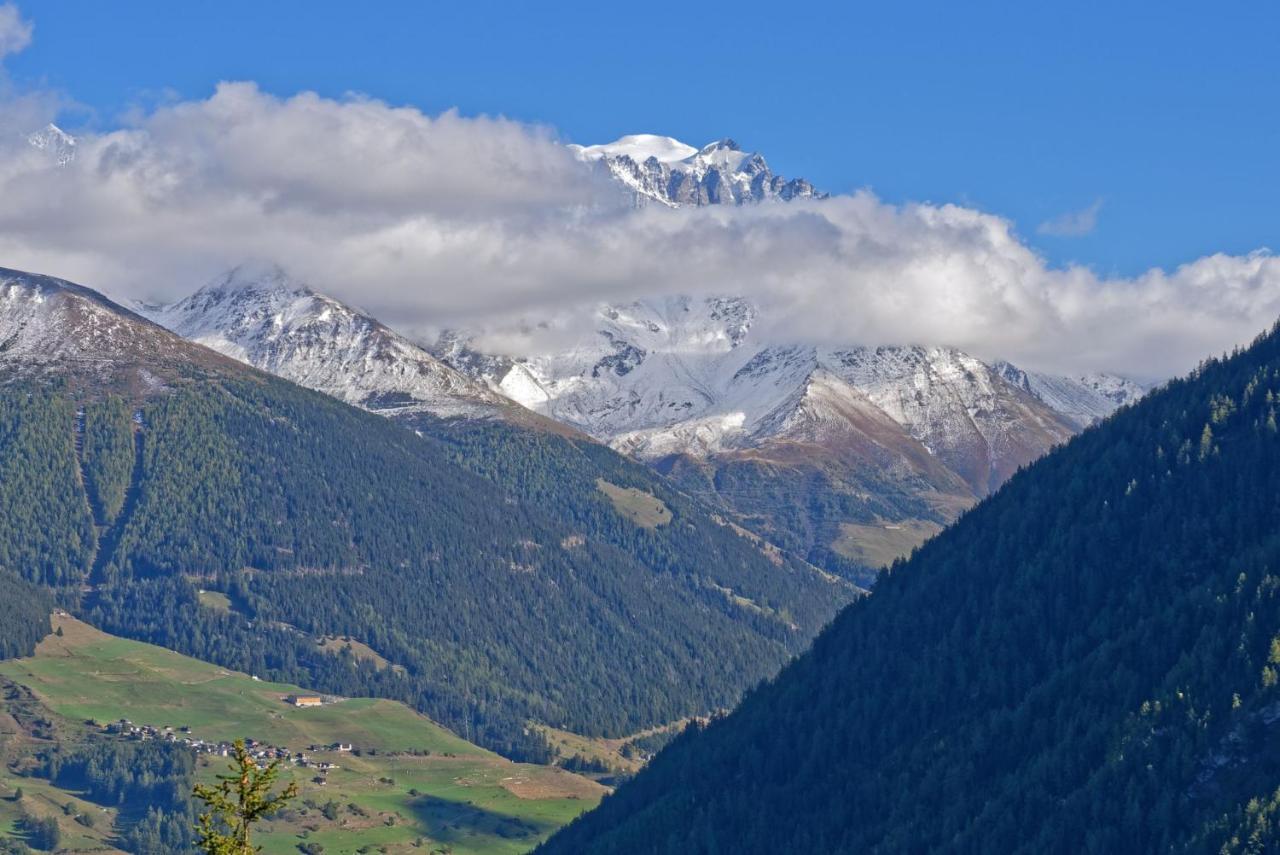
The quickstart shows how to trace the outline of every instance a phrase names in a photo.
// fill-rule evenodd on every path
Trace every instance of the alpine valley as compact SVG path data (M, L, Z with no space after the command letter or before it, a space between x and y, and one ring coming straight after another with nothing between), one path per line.
M41 273L0 268L0 844L1 854L47 851L194 855L195 785L216 782L238 737L300 793L254 832L265 852L516 853L989 852L1277 852L1280 611L1277 606L1280 330L1159 389L1110 373L1064 376L931 341L817 343L781 329L766 307L735 293L664 294L573 307L580 324L513 351L498 319L426 335L342 301L342 282L305 281L271 262L235 266L172 302L135 302ZM612 214L647 219L730 215L698 206L832 206L825 193L725 139L698 148L662 135L629 135L608 144L551 149L571 171L621 197ZM84 165L95 149L52 125L16 143L53 175Z
M460 387L483 418L441 420L413 406L413 430L267 374L179 337L84 287L48 277L0 270L0 501L6 509L0 532L0 566L54 592L59 602L100 629L161 645L248 673L342 695L364 694L404 701L474 742L519 759L552 760L541 726L617 738L732 705L742 692L800 650L858 588L739 533L644 467L584 437L494 417L512 406L424 355L407 377L432 406L453 406ZM327 638L347 638L371 655L362 659L318 643ZM392 349L396 339L358 316L349 322ZM215 593L223 608L208 608L202 593Z

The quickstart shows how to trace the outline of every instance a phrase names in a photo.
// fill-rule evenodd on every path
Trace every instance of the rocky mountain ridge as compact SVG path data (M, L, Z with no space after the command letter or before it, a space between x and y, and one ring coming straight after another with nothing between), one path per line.
M786 179L773 173L761 154L743 151L734 140L726 138L712 142L698 149L669 137L641 134L625 136L611 143L587 146L569 146L581 160L602 169L631 192L637 205L655 202L672 207L726 204L738 205L769 200L820 199L827 195L802 178Z
M185 299L167 306L139 306L139 311L173 332L228 356L352 404L387 416L425 412L442 417L488 418L516 413L511 401L457 371L370 316L295 281L278 266L245 266L228 271Z

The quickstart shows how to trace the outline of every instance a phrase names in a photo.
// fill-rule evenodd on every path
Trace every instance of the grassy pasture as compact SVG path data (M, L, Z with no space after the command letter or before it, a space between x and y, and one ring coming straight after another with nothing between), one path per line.
M233 610L233 605L229 597L224 593L216 591L206 590L199 590L198 595L199 604L204 607L220 613L228 613Z
M41 779L11 775L7 770L0 770L0 838L11 837L24 841L25 837L20 825L20 820L24 813L41 818L53 817L57 821L60 832L60 851L108 853L119 852L111 844L116 811L82 799L76 793L61 789ZM91 816L93 827L89 828L75 820L77 815ZM14 800L14 795L20 788L23 794L21 803ZM71 804L71 813L64 808Z
M398 671L404 671L402 666L394 665L366 644L354 638L326 636L318 640L318 646L325 651L335 654L341 654L344 648L350 647L352 656L358 660L369 661L380 670L391 668Z
M266 682L157 647L110 636L68 616L57 615L53 623L64 634L47 636L32 658L0 662L0 673L32 689L49 710L69 720L107 722L126 717L138 725L189 727L193 737L214 741L246 737L303 751L311 744L353 743L362 753L314 752L312 757L339 765L318 783L316 770L287 766L282 779L299 781L303 793L292 810L264 826L259 842L267 853L294 853L301 842L319 842L327 853L353 853L369 845L393 852L523 853L579 813L595 805L606 790L595 783L559 769L513 763L473 745L399 703L365 698L348 699L316 708L293 708L282 700L303 688ZM103 846L111 823L105 817L93 832L67 826L68 851L85 851ZM227 767L225 758L201 755L197 776L209 780ZM25 800L35 798L39 788L57 789L24 777ZM0 834L17 816L0 800ZM331 801L339 805L336 818L325 817L322 806ZM64 804L68 795L58 792L49 803ZM0 796L12 781L0 777Z
M597 489L608 498L619 513L636 524L644 528L653 529L669 523L673 517L669 508L653 494L634 488L626 488L598 478L596 482Z
M840 535L832 546L833 550L840 554L875 568L887 567L899 557L906 557L917 547L941 530L941 526L931 521L910 519L888 523L866 524L844 523L840 524Z
M664 732L682 730L688 722L687 718L667 725L652 728L620 738L590 737L540 724L533 725L546 739L559 758L566 760L575 756L603 763L615 771L633 774L641 769L645 763L637 756L627 756L623 749L629 742L647 736Z

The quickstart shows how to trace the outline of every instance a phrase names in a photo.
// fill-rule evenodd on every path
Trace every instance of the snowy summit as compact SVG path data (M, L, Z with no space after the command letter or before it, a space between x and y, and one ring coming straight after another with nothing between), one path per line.
M511 406L507 400L453 369L371 317L306 286L275 265L241 265L221 275L184 300L165 306L138 306L138 310L162 326L225 355L358 406L387 415L424 412L443 417L496 417Z
M712 142L699 149L670 137L646 134L625 136L607 145L569 146L581 160L603 169L632 192L636 203L642 205L653 201L673 207L724 204L737 205L774 199L825 198L826 194L818 191L805 179L786 179L773 173L762 155L744 151L730 138Z

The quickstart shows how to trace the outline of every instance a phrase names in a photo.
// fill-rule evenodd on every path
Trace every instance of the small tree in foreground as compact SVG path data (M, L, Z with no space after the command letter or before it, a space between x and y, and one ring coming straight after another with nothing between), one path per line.
M251 828L255 823L280 809L298 794L297 784L292 782L279 792L273 794L271 790L278 776L279 760L263 767L246 750L243 740L236 740L230 774L218 776L220 782L215 786L196 784L193 794L207 805L209 811L200 814L196 828L199 834L197 847L208 855L251 855L259 850L251 844Z

